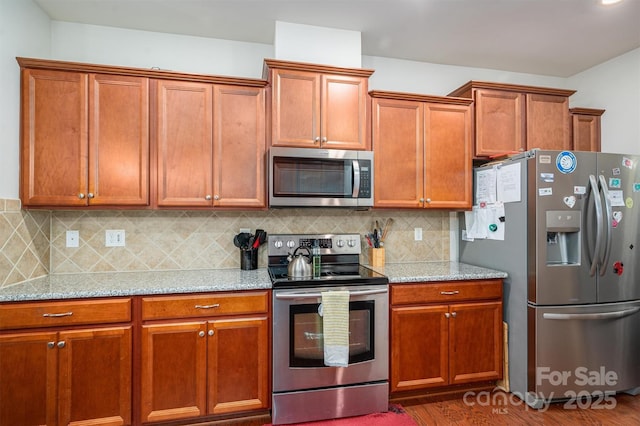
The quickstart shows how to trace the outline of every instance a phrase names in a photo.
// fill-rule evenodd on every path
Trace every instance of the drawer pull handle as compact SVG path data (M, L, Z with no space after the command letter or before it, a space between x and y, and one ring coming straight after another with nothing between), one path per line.
M211 305L195 305L195 309L210 309L217 308L221 305L219 304L213 304Z
M459 294L459 291L457 290L453 290L455 291L441 291L440 294L443 295L454 295Z
M65 312L63 313L47 313L43 314L43 317L54 318L61 317L72 316L73 314L73 312Z

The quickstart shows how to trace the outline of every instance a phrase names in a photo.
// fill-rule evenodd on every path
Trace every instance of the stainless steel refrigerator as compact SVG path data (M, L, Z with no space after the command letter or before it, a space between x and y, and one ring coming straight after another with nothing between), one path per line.
M509 274L504 285L504 318L508 326L508 372L510 390L536 409L551 401L567 400L596 402L617 392L640 393L640 156L570 151L549 151L533 150L514 157L474 169L474 204L482 204L475 209L493 209L493 214L476 221L475 214L460 214L460 261L505 271ZM480 239L465 231L472 225Z

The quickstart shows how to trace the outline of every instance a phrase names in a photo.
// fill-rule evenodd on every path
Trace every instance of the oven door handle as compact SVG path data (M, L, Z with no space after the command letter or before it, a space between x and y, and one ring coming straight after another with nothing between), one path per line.
M276 294L274 298L283 300L290 299L320 298L321 298L323 293L317 292L312 293L296 293ZM354 291L349 292L350 297L357 296L362 296L379 294L383 294L388 292L386 287L383 289L366 290Z

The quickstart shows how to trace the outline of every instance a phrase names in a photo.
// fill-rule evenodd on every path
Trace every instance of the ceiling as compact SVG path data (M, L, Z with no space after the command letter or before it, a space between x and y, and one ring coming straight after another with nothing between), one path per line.
M385 57L459 66L484 68L562 77L568 77L634 49L640 47L640 0L624 0L618 5L602 6L595 0L34 0L53 20L269 44L274 44L275 21L360 31L363 55Z

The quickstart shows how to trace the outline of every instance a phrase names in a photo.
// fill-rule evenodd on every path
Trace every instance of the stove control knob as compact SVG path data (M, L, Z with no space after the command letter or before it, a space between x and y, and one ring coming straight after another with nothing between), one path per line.
M292 240L288 240L286 244L288 248L294 248L295 246L295 242Z
M283 247L283 242L280 240L278 240L274 242L274 244L275 248L279 249Z
M349 239L347 242L348 246L351 247L355 247L356 243L357 242L353 239Z
M337 247L341 248L344 247L344 241L340 239L336 242Z

